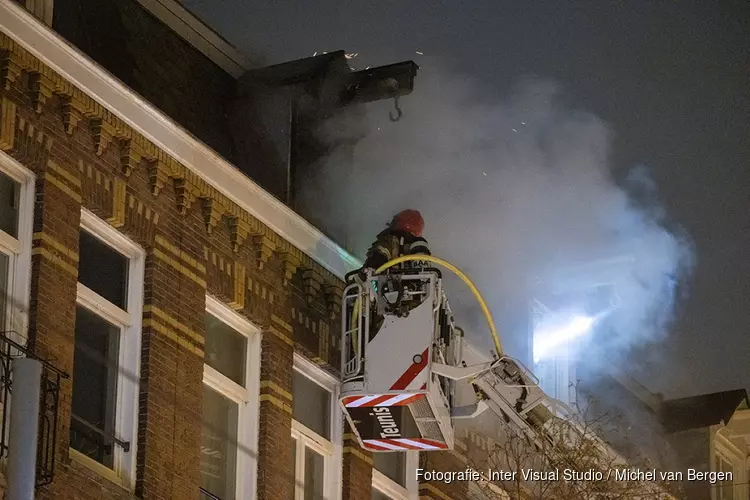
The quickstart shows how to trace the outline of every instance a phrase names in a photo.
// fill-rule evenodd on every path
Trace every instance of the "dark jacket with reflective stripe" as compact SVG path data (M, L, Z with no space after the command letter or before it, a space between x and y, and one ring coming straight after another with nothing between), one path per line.
M376 269L382 265L395 258L404 255L422 254L431 256L427 241L424 238L415 236L408 232L396 231L390 229L386 229L379 234L376 241L372 245L368 251L364 267Z

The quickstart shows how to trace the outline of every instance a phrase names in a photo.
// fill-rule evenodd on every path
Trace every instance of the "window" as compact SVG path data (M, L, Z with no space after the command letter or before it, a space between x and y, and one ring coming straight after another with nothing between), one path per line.
M716 454L715 459L716 471L727 474L729 478L719 481L716 486L717 490L716 500L735 500L734 489L734 474L735 472L731 461L720 454Z
M25 337L26 319L30 281L32 229L33 225L34 176L31 172L4 153L0 152L0 301L0 320L4 331L12 331Z
M373 468L386 476L387 478L401 486L405 486L406 472L406 452L391 452L387 453L373 453Z
M203 400L202 405L203 413L201 459L201 486L205 498L219 497L223 500L249 500L254 498L256 489L258 404L260 368L260 331L232 309L211 297L207 297L205 323L205 354Z
M410 493L416 493L418 489L418 484L415 473L418 466L419 457L418 452L390 452L386 453L373 453L373 471L372 500L390 499L395 500L405 500L411 498Z
M34 174L7 155L0 151L0 328L5 332L5 336L22 345L26 344L27 314L30 291L31 248L32 244L34 193ZM4 417L5 403L0 392L0 418Z
M79 273L77 289L73 377L72 411L70 427L71 457L130 489L134 484L135 450L143 293L144 253L142 249L92 213L83 210L81 216L81 229L79 239Z
M343 415L338 405L338 381L304 358L295 354L293 376L293 399L292 452L296 484L294 500L339 499L341 494L341 445L343 425Z

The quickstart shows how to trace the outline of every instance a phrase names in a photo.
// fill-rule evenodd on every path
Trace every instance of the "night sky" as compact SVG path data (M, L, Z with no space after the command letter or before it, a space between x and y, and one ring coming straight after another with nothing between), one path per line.
M750 3L742 1L626 2L512 2L491 0L428 2L349 2L326 0L311 2L251 2L239 0L183 0L183 4L246 53L264 56L268 63L277 63L340 49L359 54L351 63L356 69L411 59L424 66L431 55L482 80L503 95L521 76L537 76L558 82L571 107L590 111L609 123L615 134L613 158L616 170L624 171L636 164L646 164L656 182L662 201L672 221L691 235L695 243L697 264L668 341L661 346L665 362L653 370L652 379L643 381L649 388L678 396L750 386Z

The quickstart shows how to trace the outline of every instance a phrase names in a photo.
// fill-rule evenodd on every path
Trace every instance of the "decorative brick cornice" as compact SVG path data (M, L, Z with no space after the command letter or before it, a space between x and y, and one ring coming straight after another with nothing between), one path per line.
M239 251L239 250L250 234L251 226L249 221L240 216L234 216L229 219L230 238L230 242L235 253Z
M193 203L200 194L199 190L188 179L182 178L177 178L175 181L175 189L177 200L178 210L180 214L185 215L188 211Z
M22 63L18 54L8 49L0 50L0 86L5 90L10 90L11 87L20 76Z
M61 109L64 129L68 135L72 135L80 122L84 118L85 111L83 104L72 96L61 96Z
M5 97L0 97L0 150L7 151L13 148L15 143L16 117L16 103Z
M148 172L151 191L154 196L158 196L167 183L168 181L168 176L165 164L157 159L148 161Z
M22 70L32 74L32 94L37 111L53 94L61 98L60 118L67 133L72 133L84 118L88 120L97 154L101 154L109 147L118 145L123 174L128 177L135 168L146 164L153 194L158 197L171 178L178 192L178 208L184 213L191 209L195 199L203 199L202 208L207 231L215 227L222 215L229 215L232 223L231 244L236 252L250 236L259 266L263 267L275 252L283 256L284 273L288 280L298 267L314 270L327 282L338 279L329 271L239 206L216 188L153 143L117 116L45 64L4 33L0 32L0 88L7 90L18 81ZM10 149L15 127L8 122L15 114L15 105L3 97L2 119L0 123L0 147Z
M309 303L311 301L316 297L317 297L321 290L324 282L323 277L316 269L305 269L303 272L303 281L306 297Z
M210 235L218 225L222 218L226 210L220 203L220 202L213 198L202 198L202 209L207 231Z
M112 203L111 216L106 220L114 227L120 227L125 224L126 208L126 182L118 177L114 177L112 184Z
M291 249L286 249L279 252L283 267L283 284L286 285L291 281L298 268L300 267L301 261L299 254L296 252L291 251Z
M233 275L232 297L228 304L231 307L236 310L244 309L245 305L246 292L247 288L246 271L245 267L239 263L235 263Z
M94 141L95 151L97 155L101 156L107 148L113 141L115 136L115 131L113 126L102 118L96 117L91 119L89 124Z
M276 248L276 245L272 238L269 237L265 234L258 234L253 236L253 245L259 269L263 269L273 255Z
M41 113L49 98L51 98L53 94L52 83L48 76L43 73L31 73L29 77L29 89L32 102L37 113Z
M142 159L142 156L135 144L134 146L132 139L127 139L120 141L120 157L122 174L129 178L133 170L139 166Z

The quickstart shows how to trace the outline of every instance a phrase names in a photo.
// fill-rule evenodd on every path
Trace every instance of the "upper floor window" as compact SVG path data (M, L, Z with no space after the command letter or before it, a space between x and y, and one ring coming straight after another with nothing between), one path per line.
M341 444L343 425L343 416L338 406L338 381L304 358L295 354L293 376L292 465L295 475L295 485L294 500L310 500L324 498L333 500L340 498Z
M204 498L218 497L224 500L249 500L255 498L256 489L258 404L260 355L260 336L257 328L233 310L212 297L207 297L205 323L205 361L203 379L203 420L201 458L201 485Z
M81 215L81 229L79 237L79 273L75 317L75 345L73 375L72 412L70 426L71 456L126 487L132 487L135 464L135 443L137 428L137 410L143 293L144 253L142 249L92 213L84 210Z
M11 340L23 345L27 339L27 314L30 291L31 250L32 242L34 195L34 174L3 152L0 152L0 327ZM5 405L4 393L0 391L0 418L3 418ZM0 345L5 350L8 345Z
M731 460L718 453L715 456L715 468L716 472L723 473L725 479L719 481L716 485L716 500L736 500L734 480L735 471Z
M418 452L388 452L386 453L373 453L373 463L372 500L379 500L387 499L396 500L407 500L411 497L410 493L417 491L418 487L415 473L418 463Z
M15 341L25 342L26 316L30 282L31 252L31 242L33 226L34 182L33 173L5 154L0 152L0 319L2 330L18 336Z

